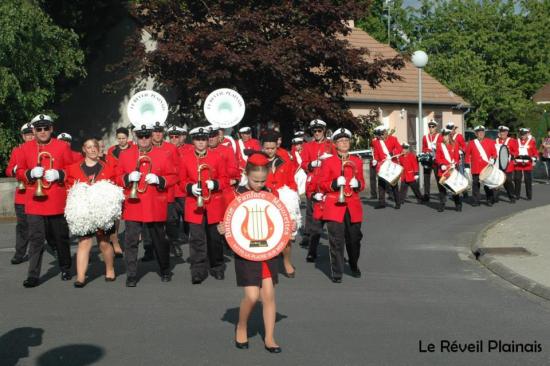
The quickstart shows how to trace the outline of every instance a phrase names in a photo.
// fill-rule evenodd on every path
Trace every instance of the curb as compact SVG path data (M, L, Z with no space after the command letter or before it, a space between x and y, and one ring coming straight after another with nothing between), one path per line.
M483 246L481 246L483 238L488 230L502 221L503 221L519 213L515 213L498 219L491 222L487 225L476 235L472 244L471 245L471 250L477 261L479 262L489 270L506 281L522 289L546 300L550 300L550 287L542 284L529 278L519 274L503 264L496 257L489 254L483 254Z

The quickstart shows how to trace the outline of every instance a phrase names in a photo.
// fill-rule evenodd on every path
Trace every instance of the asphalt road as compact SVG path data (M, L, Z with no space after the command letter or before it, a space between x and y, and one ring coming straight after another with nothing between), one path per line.
M48 280L36 289L24 289L21 284L26 275L26 264L15 266L9 264L14 236L13 223L0 223L0 365L317 365L550 365L550 303L522 291L493 275L471 257L470 245L479 231L493 220L527 208L550 203L550 186L536 185L534 201L520 201L515 205L502 202L491 208L465 206L462 214L449 210L438 214L433 207L405 204L402 209L372 210L373 202L365 202L364 236L360 266L363 272L361 280L345 275L343 284L334 284L327 278L328 268L326 238L317 265L305 263L305 250L296 247L294 252L297 275L294 280L281 277L277 292L278 316L276 337L284 352L278 355L269 354L263 349L261 314L258 308L249 324L250 350L238 350L232 345L241 291L235 284L233 264L229 262L225 282L209 279L199 286L191 286L188 263L175 264L173 282L161 284L154 264L141 265L143 276L137 288L129 289L124 286L125 275L121 274L115 283L105 283L102 278L102 264L95 258L90 273L92 280L85 289L74 289L71 282L61 282L51 255L45 254L43 274ZM535 353L487 352L488 340L500 340L505 343L540 343L543 351ZM482 353L439 352L442 339L463 344L483 340L484 348ZM419 341L424 345L434 342L436 353L419 352ZM118 264L119 274L125 272L121 260Z

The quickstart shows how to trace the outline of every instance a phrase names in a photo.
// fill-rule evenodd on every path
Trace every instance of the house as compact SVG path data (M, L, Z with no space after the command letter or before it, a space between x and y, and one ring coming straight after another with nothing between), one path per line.
M550 83L548 83L543 86L533 95L532 100L538 104L550 104Z
M395 129L395 136L402 142L407 142L412 145L416 144L416 122L418 111L418 70L410 61L406 61L404 67L397 72L403 79L399 81L389 82L382 82L376 89L372 89L365 80L360 83L363 90L359 93L350 92L346 99L354 116L367 115L374 110L378 110L380 122L390 129ZM422 87L424 134L427 130L427 123L433 119L441 126L452 121L459 129L462 134L465 128L464 117L468 108L468 103L462 98L454 93L423 70L422 75ZM354 27L351 22L352 31L346 38L353 46L367 48L370 53L369 57L376 57L389 58L395 56L399 53L387 45L382 44L360 29Z

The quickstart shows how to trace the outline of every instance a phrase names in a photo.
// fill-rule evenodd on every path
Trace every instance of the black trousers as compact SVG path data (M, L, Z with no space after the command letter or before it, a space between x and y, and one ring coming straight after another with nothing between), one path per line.
M401 181L399 197L400 196L401 203L403 203L407 197L408 187L412 187L411 188L417 200L423 199L422 198L420 191L419 184L417 180L416 180L412 182L402 182Z
M320 220L316 220L312 218L312 221L310 227L309 236L308 255L317 256L317 250L319 245L322 232L324 227L325 221Z
M179 219L181 216L181 212L177 212L179 208L175 200L174 202L168 203L167 210L166 234L171 245L175 245L179 238Z
M306 202L305 219L304 226L302 232L302 239L303 245L307 245L304 243L309 243L311 234L312 226L314 225L313 212L313 200L308 198L307 197Z
M44 248L44 244L47 236L50 245L55 245L59 267L61 271L65 272L70 270L72 261L71 259L69 235L69 231L67 223L63 215L44 216L40 215L27 215L28 230L29 262L28 277L39 278L40 274Z
M190 257L189 257L191 273L192 277L198 277L203 280L208 276L208 271L212 274L225 272L225 265L223 251L223 243L222 238L217 229L217 224L207 224L207 218L205 214L202 224L189 223L190 234L189 243Z
M332 278L342 278L344 267L344 248L346 249L349 260L349 264L352 270L357 269L359 260L362 235L360 222L356 223L351 223L349 211L346 210L343 223L328 221L327 226L329 238L329 245L331 272Z
M506 180L504 184L504 188L506 192L509 199L511 199L515 197L515 195L514 172L509 172L511 173L505 173L506 175ZM496 197L498 200L498 196L500 191L496 191Z
M124 254L127 270L127 277L131 278L137 276L138 251L139 237L144 227L146 228L151 238L152 244L160 269L161 274L166 274L170 272L169 251L169 244L165 237L165 229L164 222L150 222L146 223L135 221L125 221L125 249Z
M438 182L437 184L439 195L439 200L441 205L444 206L446 202L447 198L447 192L446 188ZM456 207L461 206L462 201L461 200L461 196L459 195L453 195L452 197Z
M15 253L14 258L23 259L27 252L28 242L28 229L27 216L25 213L25 205L21 204L15 204L14 206L17 220L16 227L16 234Z
M371 198L376 199L377 197L377 193L375 188L377 185L377 175L376 168L371 165L369 169L370 196Z
M525 183L526 195L527 199L532 199L532 171L527 171L517 170L514 172L515 194L518 199L520 197L522 181L522 176Z
M430 195L431 185L431 177L432 171L435 178L436 182L438 181L437 172L437 168L431 168L433 167L428 168L424 167L423 169L424 189L424 195L428 196Z
M395 204L399 204L398 191L398 184L394 185L396 186L391 186L389 183L384 180L380 178L378 178L378 199L380 204L385 204L386 194L387 190L388 191L392 194Z
M475 203L479 204L480 200L480 183L479 174L472 174L472 195ZM486 194L487 200L492 202L494 199L494 190L489 188L488 187L484 185L484 189Z

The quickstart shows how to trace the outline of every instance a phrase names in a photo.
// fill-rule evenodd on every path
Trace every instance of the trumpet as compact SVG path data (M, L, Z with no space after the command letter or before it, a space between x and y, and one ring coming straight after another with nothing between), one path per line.
M148 185L146 182L141 190L139 187L139 182L133 182L131 190L129 196L130 199L138 199L138 193L142 193L146 192ZM148 170L147 173L151 173L152 169L152 161L150 157L146 155L142 155L138 157L136 165L136 171L139 171L142 161L146 162L148 166Z
M38 178L37 181L37 186L36 190L34 194L35 197L43 197L47 195L43 192L43 189L47 189L51 187L51 183L44 183L42 178ZM41 152L39 152L37 160L37 166L42 166L42 161L43 157L47 157L49 160L49 169L53 169L54 159L50 152L44 151Z
M346 166L350 166L351 167L353 172L353 176L357 175L356 174L356 166L354 162L350 160L349 159L349 155L347 154L341 158L342 163L341 166L341 176L344 176ZM339 190L338 201L336 202L341 203L345 203L345 197L350 197L352 194L352 192L346 193L345 190L345 185L341 185Z
M25 183L22 181L18 181L18 184L17 189L20 191L25 191L26 189Z
M197 198L197 207L203 207L204 205L204 201L210 199L210 192L207 192L207 194L205 197L202 193L202 181L204 180L205 181L210 179L211 177L211 167L207 164L199 164L198 169L198 185L200 189L201 187L201 193ZM203 170L205 170L209 173L207 179L203 179L201 175Z

